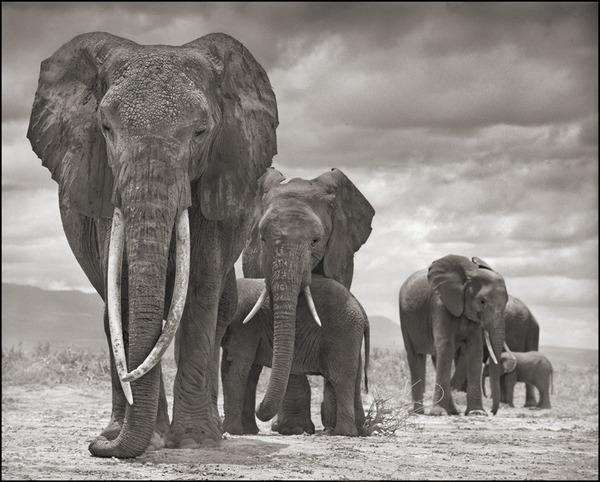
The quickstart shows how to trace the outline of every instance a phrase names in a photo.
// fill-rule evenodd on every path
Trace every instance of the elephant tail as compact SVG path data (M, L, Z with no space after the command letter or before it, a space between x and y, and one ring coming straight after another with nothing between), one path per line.
M365 324L364 333L365 355L364 371L365 385L365 392L368 393L368 375L367 375L369 363L370 353L370 328L368 318L365 317L366 322Z

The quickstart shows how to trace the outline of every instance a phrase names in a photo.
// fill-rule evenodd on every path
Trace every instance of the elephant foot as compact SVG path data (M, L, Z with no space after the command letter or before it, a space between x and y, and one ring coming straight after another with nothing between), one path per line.
M425 411L423 405L417 405L415 404L413 408L414 409L409 412L413 414L421 415L425 414Z
M336 426L333 432L333 435L340 436L349 436L354 437L358 436L358 431L355 425L350 425L352 426Z
M277 425L276 431L282 435L299 435L304 433L311 434L311 435L315 433L315 429L314 425L311 420L308 424L281 423Z
M145 452L150 452L161 449L166 447L166 434L157 432L159 431L154 431L149 445Z
M230 423L226 418L223 423L223 431L233 435L254 435L259 433L259 430L255 422L253 425L244 423Z
M488 415L486 411L485 410L481 408L482 409L477 408L479 409L470 409L472 410L467 409L465 412L465 415L468 416L486 416Z
M542 409L551 409L551 405L549 403L547 404L543 404L537 405L537 407L535 408Z
M430 409L429 414L431 416L439 416L446 415L447 413L446 409L439 405L435 405Z
M525 405L524 403L524 408L537 407L538 405L538 403L534 400L526 400Z
M183 426L174 422L171 426L170 430L166 438L166 446L169 448L190 448L213 447L218 446L222 438L222 429L220 420L213 422L215 423L195 424L192 426Z

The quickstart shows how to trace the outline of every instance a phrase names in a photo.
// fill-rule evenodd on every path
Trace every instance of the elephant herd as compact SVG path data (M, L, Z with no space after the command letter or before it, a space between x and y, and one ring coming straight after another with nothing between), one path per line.
M350 292L354 268L353 254L368 240L375 209L342 171L334 168L311 180L287 179L270 165L277 150L278 111L275 96L265 71L242 44L224 33L210 34L181 46L143 45L106 33L98 32L76 36L42 63L27 135L36 154L58 184L60 216L69 245L89 281L105 302L104 325L110 353L112 404L110 421L88 447L93 456L126 458L140 456L149 446L194 447L221 438L224 431L236 434L258 433L255 416L264 421L276 418L271 428L282 434L315 432L310 415L310 386L306 375L323 375L324 385L321 415L323 426L335 435L363 435L365 417L361 397L363 382L366 389L369 357L369 321L360 303ZM539 407L549 408L548 383L552 368L538 350L539 325L522 302L508 295L503 277L479 258L447 255L409 277L400 288L400 320L410 371L415 413L424 413L425 355L430 354L437 370L432 413L457 414L450 388L467 391L467 414L483 414L481 381L484 371L490 378L494 415L501 401L511 404L515 381L527 383L527 405L535 404L534 385L540 390ZM161 370L161 357L174 339L177 368L170 419ZM257 381L264 365L272 368L266 393L255 410ZM217 402L220 374L223 388L224 420L220 417ZM241 254L244 278L236 279L234 264Z

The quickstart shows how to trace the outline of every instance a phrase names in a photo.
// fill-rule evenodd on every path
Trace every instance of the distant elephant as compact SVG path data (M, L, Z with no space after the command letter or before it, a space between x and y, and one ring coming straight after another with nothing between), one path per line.
M510 295L504 312L505 328L505 334L506 344L512 352L518 352L537 351L539 348L539 324L529 309L522 301ZM455 372L451 380L451 384L452 388L466 392L466 360L462 345L457 351L455 358ZM526 397L525 406L537 406L537 402L532 384L526 384ZM507 399L506 375L501 375L501 402L507 403ZM483 362L485 363L488 358L488 352L484 345L484 357Z
M294 324L298 295L311 285L311 274L318 274L337 281L349 290L353 276L354 254L369 237L374 210L367 200L341 170L332 169L312 180L296 178L287 181L279 171L270 167L259 181L259 195L249 239L243 254L243 273L246 278L265 278L267 290L271 296L275 318L275 340L273 368L266 395L256 413L260 420L270 420L282 408L273 427L281 433L291 433L295 430L314 431L314 426L310 418L310 406L306 405L306 400L310 400L310 389L306 376L290 374L293 351L293 331L288 328Z
M222 325L236 308L236 287L233 266L243 248L250 219L247 206L253 202L258 178L265 172L276 152L277 106L266 72L243 45L226 34L210 34L182 46L142 45L100 31L77 36L43 62L27 135L33 148L59 186L59 203L64 230L74 255L94 288L105 302L104 325L110 349L112 389L112 413L109 425L88 447L92 455L123 458L139 456L148 446L155 429L163 436L168 429L168 446L188 446L223 436L214 396L218 355L217 317ZM173 421L169 428L165 393L160 381L160 359L176 332L177 374L174 389ZM228 306L229 314L218 309Z
M364 334L365 346L365 387L367 387L367 371L369 355L369 328L368 319L361 305L345 287L336 281L315 275L310 286L311 298L299 297L294 323L284 328L292 333L293 355L290 372L297 375L322 375L325 379L325 401L322 405L321 416L324 427L332 430L333 434L351 436L364 435L364 414L361 397L361 346ZM254 413L256 385L263 366L272 367L274 338L274 304L266 300L262 300L265 284L263 279L238 279L238 309L224 336L222 344L223 350L221 367L224 402L224 430L233 434L258 434ZM293 433L302 433L303 427L290 427ZM295 395L302 398L304 390ZM315 310L319 314L316 319L321 325L315 321ZM308 407L310 411L310 389ZM275 344L278 336L275 332Z
M530 386L536 387L540 395L539 403L535 406L542 409L547 409L551 408L550 399L550 395L552 388L553 368L548 358L538 351L530 351L528 352L513 352L509 353L505 352L501 355L503 371L504 376L507 381L507 402L509 406L514 407L513 401L514 387L517 382L524 382ZM489 365L485 364L483 373L484 379L489 375Z
M500 367L498 363L504 342L504 321L503 314L508 298L504 278L479 258L469 259L463 256L448 255L433 262L428 269L415 272L401 286L399 294L400 323L410 370L414 413L424 413L423 400L426 358L427 353L435 357L436 375L436 385L434 391L434 405L429 414L459 414L452 399L450 387L450 372L456 348L460 343L465 343L467 360L467 406L465 414L485 414L482 403L481 383L483 349L481 341L483 333L487 345L496 358L491 367L492 378L493 414L497 412L500 400Z

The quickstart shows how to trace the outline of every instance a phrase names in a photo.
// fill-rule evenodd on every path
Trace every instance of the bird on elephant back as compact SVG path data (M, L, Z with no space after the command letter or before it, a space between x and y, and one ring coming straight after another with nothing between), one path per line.
M128 458L143 454L152 440L170 447L191 447L222 438L222 428L216 404L218 333L236 309L236 287L234 264L245 244L257 182L276 154L276 129L278 122L276 99L265 71L242 44L224 33L210 34L181 46L143 45L106 33L98 32L78 35L43 61L27 134L34 151L59 185L59 207L66 238L84 273L105 303L104 326L109 346L112 388L112 412L108 425L88 447L93 456ZM170 423L159 360L175 335L178 367L174 387L173 419Z
M455 255L448 255L432 262L428 269L415 272L402 284L399 293L399 308L401 329L411 376L411 385L414 413L424 413L423 399L425 379L426 357L428 353L435 360L436 378L431 415L458 414L450 389L451 366L457 345L464 344L467 363L467 400L466 415L486 415L482 401L481 381L483 349L481 341L483 337L490 353L490 373L493 403L491 412L496 415L500 401L500 382L501 368L499 362L505 340L504 312L508 298L504 278L481 259Z
M505 330L505 352L523 352L538 351L540 329L539 324L527 306L519 299L510 295L504 312ZM464 346L460 345L454 357L455 371L451 380L452 389L466 392L466 358L464 352ZM525 407L535 407L539 405L536 399L534 386L526 382L526 394ZM508 377L504 373L501 377L501 402L509 403ZM483 364L487 362L489 353L484 344Z
M296 178L288 180L276 169L270 167L260 180L251 231L242 257L244 278L263 278L272 304L274 323L274 339L272 369L266 394L256 413L259 419L265 421L277 416L272 428L282 434L301 433L314 433L314 425L310 417L310 387L305 374L291 374L294 342L294 327L299 294L306 295L311 285L311 275L318 275L337 281L349 291L352 282L354 267L354 254L366 241L370 235L374 209L363 195L343 172L334 168L311 180ZM329 388L326 382L324 390L324 404L329 404L332 398L327 395Z

